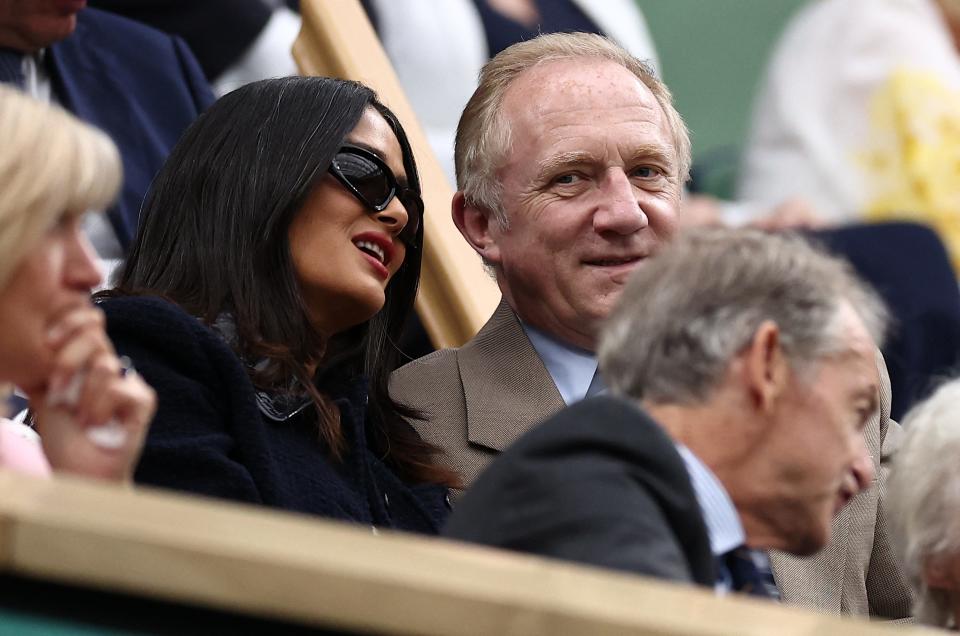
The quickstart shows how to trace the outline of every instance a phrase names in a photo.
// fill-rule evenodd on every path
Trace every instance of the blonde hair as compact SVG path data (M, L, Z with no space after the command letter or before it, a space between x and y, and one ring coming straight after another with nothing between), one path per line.
M507 89L521 73L539 64L573 58L591 58L609 61L621 65L637 77L653 94L665 116L671 131L678 160L678 178L680 183L686 182L691 161L691 146L686 126L673 105L670 91L656 76L652 68L606 37L587 33L557 33L544 35L512 45L498 54L483 67L477 87L467 104L459 122L455 142L455 163L458 189L464 192L467 201L491 212L502 226L507 226L507 219L500 205L501 189L495 174L509 151L511 143L511 128L502 113L502 106Z
M0 290L5 286L25 255L31 251L43 235L64 216L81 214L89 210L101 210L113 201L121 185L122 172L119 154L114 144L104 133L80 121L60 107L35 100L11 88L0 86L0 137L3 141L3 150L0 154Z

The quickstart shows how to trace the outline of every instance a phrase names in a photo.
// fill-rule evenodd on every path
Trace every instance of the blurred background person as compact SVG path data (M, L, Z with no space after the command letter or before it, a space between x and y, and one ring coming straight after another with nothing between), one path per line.
M161 0L90 0L90 5L149 25L157 29L183 38L191 49L216 93L220 96L251 81L300 74L290 51L301 27L300 16L292 8L267 0Z
M115 288L102 303L111 337L159 393L159 408L136 474L137 482L374 525L434 533L447 512L446 485L455 483L452 473L433 464L434 451L401 417L410 413L389 398L385 384L400 355L394 343L412 310L419 279L423 234L419 177L407 139L396 117L364 85L336 79L296 77L250 83L220 99L186 132L157 178L145 204L139 233Z
M180 39L110 13L84 8L84 2L58 3L47 0L0 0L0 83L14 86L39 100L57 103L80 119L105 131L119 148L124 176L121 193L106 215L89 215L84 221L84 231L109 269L115 267L133 239L144 195L177 139L202 110L213 101L213 95L189 48Z
M818 0L807 5L791 19L775 50L758 92L740 174L739 198L760 204L758 211L790 194L807 198L828 224L900 219L932 225L948 246L955 267L960 266L960 59L957 48L960 31L960 0Z
M810 201L830 229L820 234L831 249L848 257L884 296L897 319L893 335L884 351L894 391L893 417L898 418L930 389L931 379L960 365L960 296L957 292L956 270L960 263L960 60L957 49L960 20L959 0L818 0L803 7L788 24L775 49L759 89L740 171L738 194L759 216L753 220L764 225L763 209L786 196L801 196Z
M911 410L904 421L904 438L894 456L891 473L887 483L888 493L887 498L897 551L914 592L914 616L922 623L956 630L960 624L960 462L960 379L954 379L939 387L934 394Z
M54 469L114 480L130 481L155 404L155 393L120 361L105 333L103 314L91 303L90 290L101 281L91 246L81 231L81 215L88 209L103 209L114 199L121 183L121 168L116 148L105 135L85 125L57 107L43 104L7 87L0 87L0 137L5 143L0 158L0 382L18 386L29 398L42 444L42 453L26 426L8 421L0 423L0 466L42 474Z

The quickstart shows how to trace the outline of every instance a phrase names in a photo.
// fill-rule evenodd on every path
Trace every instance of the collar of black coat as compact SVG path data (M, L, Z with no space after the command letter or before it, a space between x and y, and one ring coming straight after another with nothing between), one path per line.
M298 378L290 377L285 386L267 389L255 388L257 406L264 416L275 422L284 422L298 415L314 402ZM368 381L363 375L342 374L339 367L320 367L314 377L314 382L316 387L334 400L344 399L360 409L365 408L368 400ZM247 360L238 353L236 330L234 319L229 312L222 312L212 324L213 329L241 359L246 368L252 371L262 369L269 361L265 358Z

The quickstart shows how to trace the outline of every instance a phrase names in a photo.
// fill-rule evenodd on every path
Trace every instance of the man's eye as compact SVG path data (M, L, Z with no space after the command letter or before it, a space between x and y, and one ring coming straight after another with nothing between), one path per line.
M574 174L565 174L559 176L554 179L554 183L561 185L570 185L576 183L579 179L578 175Z
M648 166L642 166L633 170L633 176L645 179L657 177L660 174L658 170L652 167Z

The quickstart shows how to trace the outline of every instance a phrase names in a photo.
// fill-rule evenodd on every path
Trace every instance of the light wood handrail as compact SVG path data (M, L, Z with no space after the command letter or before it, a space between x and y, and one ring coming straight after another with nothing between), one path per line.
M933 633L921 628L882 625L828 616L749 599L716 597L707 591L443 540L383 531L376 535L368 528L143 488L131 489L67 477L40 479L0 471L0 567L4 573L313 625L396 634L643 634L666 636L858 634L862 636Z
M292 51L303 75L321 75L361 81L376 90L381 100L393 110L403 124L418 162L427 213L424 220L425 240L420 291L417 301L417 311L436 348L461 345L473 336L494 311L500 297L497 286L484 271L479 258L461 236L453 223L450 213L452 193L443 170L435 157L386 55L358 0L301 0L303 27Z

